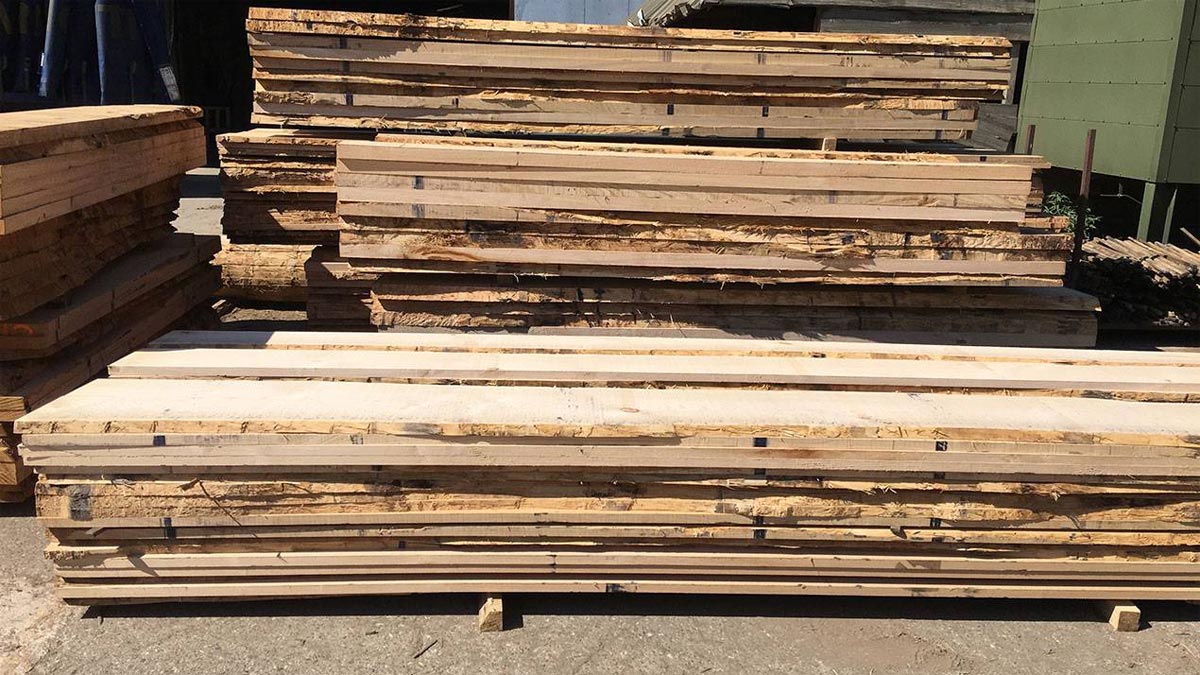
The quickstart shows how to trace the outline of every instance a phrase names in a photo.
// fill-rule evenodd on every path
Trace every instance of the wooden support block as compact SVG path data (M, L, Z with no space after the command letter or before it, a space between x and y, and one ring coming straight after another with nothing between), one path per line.
M1141 609L1133 603L1127 602L1101 601L1096 608L1101 615L1107 617L1107 621L1116 632L1135 632L1139 630L1141 622Z
M481 598L481 603L478 615L478 624L480 632L499 632L504 630L503 597L498 594L484 594Z
M835 137L827 137L822 139L821 146L821 150L826 152L833 151L837 150L838 139Z

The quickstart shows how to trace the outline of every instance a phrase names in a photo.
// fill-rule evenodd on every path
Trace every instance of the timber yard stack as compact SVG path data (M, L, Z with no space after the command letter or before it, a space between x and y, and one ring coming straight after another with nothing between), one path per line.
M371 130L763 139L830 138L879 139L963 139L974 128L978 101L1000 101L1008 85L1011 43L1002 38L717 31L498 21L345 12L252 9L247 23L256 84L254 120L257 124L311 127L353 127Z
M0 452L0 499L20 497L30 486L31 476L13 460L17 438L11 424L19 416L86 382L114 361L188 318L198 320L195 309L216 290L220 278L209 262L216 251L217 239L175 234L171 228L184 172L205 163L205 145L198 109L170 106L107 106L0 114Z
M370 140L375 135L349 132L266 129L256 129L244 132L225 134L218 138L225 204L222 223L225 235L235 243L251 245L260 244L336 244L338 235L334 173L337 142L341 140Z
M356 273L380 275L372 288L372 322L377 326L514 329L555 326L715 328L737 333L848 337L887 341L1091 347L1095 333L1095 300L1060 286L1072 242L1062 220L1025 216L1034 158L1001 159L962 155L861 153L459 138L384 134L375 142L341 142L337 174L342 256Z
M40 472L37 513L52 536L49 548L67 601L88 603L447 592L649 592L1199 600L1200 470L1195 423L1200 384L1200 357L1189 354L744 340L460 334L180 333L113 364L110 378L96 381L22 418L26 460Z
M337 244L338 231L334 179L335 147L340 139L370 140L374 134L348 131L256 129L218 136L224 206L222 229L228 240L218 261L222 268L224 295L233 298L261 302L304 303L306 299L304 266L316 244Z
M226 242L214 261L221 269L222 280L220 297L254 303L304 305L308 294L305 267L315 247L310 245L264 244L260 245L230 243Z
M826 152L663 144L669 139L755 143L961 139L970 134L979 101L1000 100L1007 85L1010 44L1000 38L768 33L541 24L330 12L254 9L247 23L256 79L255 123L290 127L256 135L319 136L333 128L438 134L380 134L375 141L339 140L336 186L340 249L324 251L309 263L309 317L315 327L533 329L552 326L713 328L735 333L1046 346L1088 346L1095 342L1095 300L1060 287L1070 243L1064 221L1025 216L1039 207L1032 172L1043 165L1037 157Z

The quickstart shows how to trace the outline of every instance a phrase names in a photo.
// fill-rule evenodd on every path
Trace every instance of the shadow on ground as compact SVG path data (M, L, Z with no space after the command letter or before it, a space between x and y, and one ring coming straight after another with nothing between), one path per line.
M220 182L219 174L215 170L202 172L198 171L188 173L182 183L181 198L219 198L223 195Z
M692 596L637 594L588 595L584 594L505 594L506 628L520 627L522 616L683 616L805 618L902 619L933 621L1043 622L1102 622L1095 603L1088 601L961 599L927 598L873 598L745 596ZM120 617L135 618L173 617L374 616L474 615L479 607L477 597L467 594L439 594L418 596L251 601L220 603L193 603L126 605L88 608L84 618ZM1200 621L1200 607L1182 602L1138 603L1145 615L1153 621Z
M33 498L20 503L0 503L0 518L31 517L35 515Z

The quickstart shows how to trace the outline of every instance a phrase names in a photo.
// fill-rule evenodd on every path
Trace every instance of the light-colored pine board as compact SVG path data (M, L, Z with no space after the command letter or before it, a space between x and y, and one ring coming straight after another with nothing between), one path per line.
M862 359L820 359L726 356L608 355L602 362L589 354L501 354L337 351L325 350L265 350L192 349L137 352L112 365L109 375L123 378L292 379L412 382L503 382L567 386L593 384L639 386L646 385L780 387L925 391L1034 391L1054 394L1130 396L1147 400L1200 399L1200 370L1168 366L1094 366L1045 363L1004 363Z
M586 437L803 434L812 436L972 438L976 440L1054 441L1085 437L1096 443L1137 443L1196 448L1194 423L1198 409L1186 403L1150 403L1092 399L977 396L966 398L943 394L861 392L741 391L720 396L711 391L675 389L655 390L576 388L505 387L502 407L495 404L498 389L486 387L343 382L160 380L98 380L20 419L17 433L124 431L332 431L340 429L408 435L468 435Z
M1119 582L1061 585L1043 584L929 583L910 582L828 581L781 582L775 581L731 581L727 579L689 580L643 580L626 576L612 578L523 580L484 578L479 579L465 578L448 581L306 581L158 584L74 584L58 588L57 592L64 600L101 604L105 601L122 600L161 601L180 600L269 598L440 593L622 593L795 595L882 597L956 597L1038 599L1102 599L1189 600L1200 599L1200 592L1190 583L1171 585L1139 583L1125 584Z
M174 331L149 344L148 349L270 349L408 351L431 352L448 351L516 353L708 355L716 356L731 355L794 356L798 357L1039 362L1067 363L1085 365L1144 365L1200 367L1200 355L1173 352L1088 349L1084 350L930 345L853 343L707 338L640 337L596 334L565 337L545 335L401 333L369 334L332 332L257 331Z

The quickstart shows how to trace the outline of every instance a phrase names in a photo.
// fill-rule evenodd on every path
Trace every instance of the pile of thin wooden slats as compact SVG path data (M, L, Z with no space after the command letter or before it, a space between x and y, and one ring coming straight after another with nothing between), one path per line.
M13 432L10 424L0 423L0 503L8 503L25 501L32 494L35 477L33 471L21 461L18 453L19 445L19 438Z
M1001 101L1008 86L1011 44L1004 38L750 32L515 22L323 11L252 9L247 23L256 84L254 123L273 125L501 133L728 138L962 139L975 127L978 101Z
M1097 296L1103 307L1104 325L1113 328L1200 328L1200 254L1174 245L1131 239L1101 238L1087 241L1083 247L1085 255L1081 264L1080 287Z
M619 279L493 275L446 275L384 274L371 285L368 299L354 293L365 275L353 275L353 263L334 275L342 280L344 300L310 307L310 319L317 318L319 326L332 329L335 316L353 329L365 300L372 325L389 330L408 327L522 331L550 327L622 329L713 329L730 334L829 340L846 339L894 342L1029 346L1089 347L1095 345L1097 304L1090 296L1063 288L837 286L790 284L641 282Z
M62 597L80 603L448 592L651 592L1198 600L1200 467L1195 427L1200 389L1200 357L1187 354L773 341L508 335L209 333L175 333L113 365L111 374L21 419L24 459L40 472L38 515L49 531Z
M221 180L224 197L222 229L229 241L217 263L222 267L223 294L235 300L303 304L306 299L304 264L316 244L336 244L338 236L334 174L336 145L340 139L370 140L372 132L280 129L256 129L219 136L217 140L221 161Z
M221 181L225 202L222 220L223 233L235 244L335 244L338 232L334 178L336 147L339 140L370 140L375 134L347 131L327 131L271 129L254 129L249 131L220 135L217 140L221 161Z
M216 251L217 239L173 234L170 224L178 205L182 174L205 163L205 144L199 109L170 106L105 106L0 114L0 432L7 446L16 443L11 424L18 416L86 382L115 360L176 325L216 290L220 278L209 262ZM28 473L4 459L13 455L3 450L0 454L0 497L18 495L28 486Z
M307 326L314 330L336 330L373 331L379 329L372 323L373 289L380 279L380 274L363 271L351 266L348 261L337 256L335 248L318 246L305 264L305 271L307 290ZM385 323L381 317L381 326Z
M879 339L1049 346L1090 346L1095 341L1095 300L1059 286L1072 243L1064 220L1026 216L1034 158L977 155L828 152L386 135L375 141L339 143L336 179L341 233L340 254L351 271L326 276L335 285L342 278L352 296L371 275L372 324L387 328L399 326L525 329L546 326L656 327L714 328L740 333L797 334ZM334 312L357 312L357 297L334 306L324 300L310 307L310 316L327 328Z
M305 267L312 254L314 245L265 244L261 245L225 243L214 261L221 269L222 280L221 297L237 301L256 303L303 305L307 299L307 283Z

